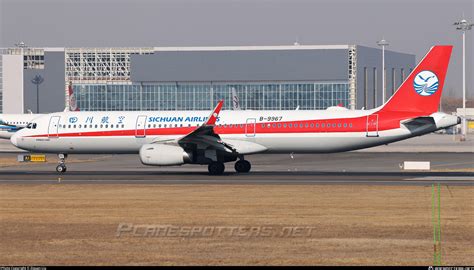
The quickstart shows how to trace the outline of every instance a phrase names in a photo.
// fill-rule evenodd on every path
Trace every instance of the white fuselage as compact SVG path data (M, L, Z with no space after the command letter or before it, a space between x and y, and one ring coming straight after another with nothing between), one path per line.
M236 143L240 141L251 142L263 146L268 153L288 152L303 153L323 153L347 151L380 145L424 134L456 124L458 120L457 117L435 112L432 116L435 122L431 127L425 127L422 132L414 132L400 123L413 117L409 115L377 115L377 109L368 110L272 111L221 111L214 130L224 142L229 141ZM35 120L37 127L33 129L24 129L11 138L13 144L30 151L60 153L138 153L142 145L179 139L194 130L206 120L209 115L209 111L155 111L125 112L63 112L49 114Z

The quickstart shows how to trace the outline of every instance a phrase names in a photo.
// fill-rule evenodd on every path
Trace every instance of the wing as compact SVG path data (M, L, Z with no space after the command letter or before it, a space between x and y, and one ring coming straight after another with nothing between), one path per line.
M200 126L190 133L178 139L177 143L184 148L188 144L193 144L205 147L209 146L218 150L230 151L231 152L236 152L236 150L229 145L225 143L221 140L220 136L214 132L214 127L218 117L223 105L223 100L218 102L218 103L207 119L205 123Z
M267 148L257 143L244 140L232 139L227 139L223 140L214 130L215 124L224 102L221 99L204 124L200 126L192 132L177 140L178 144L185 149L189 146L196 146L201 149L211 149L219 151L223 151L233 156L239 155L259 153L267 150Z

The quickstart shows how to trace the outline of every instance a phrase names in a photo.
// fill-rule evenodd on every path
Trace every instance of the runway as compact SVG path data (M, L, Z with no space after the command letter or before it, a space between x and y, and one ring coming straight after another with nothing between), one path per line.
M97 173L82 172L69 173L65 175L60 175L52 173L36 172L20 173L22 172L4 172L0 173L1 178L0 183L27 183L31 184L48 183L76 184L80 183L85 184L182 184L188 185L193 184L284 184L290 185L299 184L338 184L353 185L357 184L368 185L429 185L433 183L438 183L450 185L461 185L474 186L474 174L468 173L385 173L381 172L365 173L312 172L291 172L287 173L277 172L256 172L248 174L227 174L215 177L211 177L206 174L186 173L158 173L142 172L138 171L134 172L111 172L105 171Z
M35 184L55 183L70 184L230 184L243 184L266 185L272 184L287 185L427 185L438 183L450 185L474 186L474 162L471 153L340 153L320 155L313 154L299 155L266 155L248 156L253 166L252 171L247 174L239 174L234 172L232 163L226 164L226 173L221 176L208 176L206 166L186 165L175 167L150 167L141 165L136 155L76 155L68 158L68 171L64 174L58 174L54 171L56 156L48 156L48 163L39 164L27 163L14 163L0 168L0 183ZM431 162L433 170L424 172L402 171L399 166L405 160L426 160ZM1 154L4 160L14 160L16 154Z

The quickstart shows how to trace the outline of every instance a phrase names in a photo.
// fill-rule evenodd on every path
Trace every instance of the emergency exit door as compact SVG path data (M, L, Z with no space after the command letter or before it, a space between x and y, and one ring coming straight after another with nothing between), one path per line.
M147 116L141 115L139 117L138 115L136 122L135 137L139 138L143 138L146 137L146 122Z
M48 129L48 137L51 138L58 138L58 130L59 126L60 116L52 116L50 119Z
M245 131L247 137L255 137L256 131L256 119L254 118L248 118L246 122Z
M367 126L366 136L369 137L377 137L379 136L378 131L378 114L372 114L367 116L367 121L366 128Z

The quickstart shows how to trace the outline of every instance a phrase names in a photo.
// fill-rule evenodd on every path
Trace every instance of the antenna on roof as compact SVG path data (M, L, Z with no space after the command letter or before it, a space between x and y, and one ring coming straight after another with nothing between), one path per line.
M294 43L295 47L296 46L300 45L299 41L299 37L297 35Z

